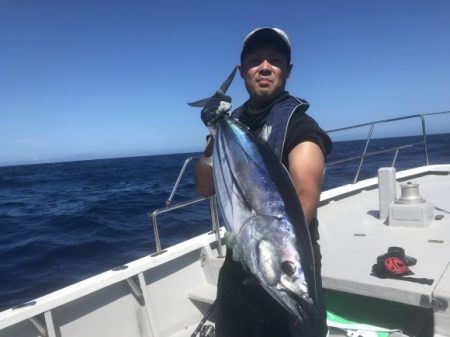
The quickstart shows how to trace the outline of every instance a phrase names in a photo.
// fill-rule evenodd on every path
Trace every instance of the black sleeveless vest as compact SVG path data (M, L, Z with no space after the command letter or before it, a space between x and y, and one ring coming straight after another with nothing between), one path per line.
M270 147L274 152L281 162L282 161L284 148L289 121L294 113L299 113L304 114L309 107L309 103L302 99L292 96L288 96L287 98L274 104L267 117L264 125L259 134L259 135ZM241 106L232 112L231 117L238 119L245 107Z

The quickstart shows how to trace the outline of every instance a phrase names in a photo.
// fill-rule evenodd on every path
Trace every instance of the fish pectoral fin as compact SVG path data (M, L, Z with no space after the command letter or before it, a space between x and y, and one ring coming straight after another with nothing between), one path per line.
M258 266L262 277L265 283L270 286L278 285L281 273L278 262L279 260L277 249L269 240L263 239L257 245Z

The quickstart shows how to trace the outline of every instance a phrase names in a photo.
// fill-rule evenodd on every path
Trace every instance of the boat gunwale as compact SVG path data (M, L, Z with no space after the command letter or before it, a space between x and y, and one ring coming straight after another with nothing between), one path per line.
M0 312L0 330L31 318L76 300L100 290L157 267L167 262L181 257L208 245L213 244L216 240L213 232L208 232L184 241L165 249L163 253L156 255L148 255L125 264L126 268L111 269L50 293L42 296L20 305L17 309L10 308ZM31 306L26 306L26 303L36 302Z

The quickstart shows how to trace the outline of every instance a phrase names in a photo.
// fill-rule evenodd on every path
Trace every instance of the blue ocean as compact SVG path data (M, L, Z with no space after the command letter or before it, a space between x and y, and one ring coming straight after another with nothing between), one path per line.
M147 255L156 250L151 223L147 214L157 209L164 208L185 159L198 153L167 155L16 166L0 167L0 311L46 294L122 264ZM159 217L161 243L163 248L210 230L209 204L205 201L193 206L164 214ZM324 190L351 182L358 168L359 160L328 167L323 186ZM450 157L450 134L428 136L430 163L445 163ZM328 162L360 155L365 146L365 141L343 141L334 143L333 153L328 157ZM423 145L400 150L397 161L398 170L425 163ZM197 197L192 176L194 161L189 166L173 199L174 203L190 200ZM391 152L386 154L379 154L366 158L364 168L359 175L361 179L376 175L375 162L390 166L395 155ZM373 152L422 140L418 137L402 137L373 140L368 151Z

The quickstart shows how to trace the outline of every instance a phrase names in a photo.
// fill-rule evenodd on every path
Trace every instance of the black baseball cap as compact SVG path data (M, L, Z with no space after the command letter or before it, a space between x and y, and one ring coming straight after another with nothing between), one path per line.
M263 28L258 28L250 32L244 39L241 52L241 63L243 62L244 56L255 48L260 46L269 44L274 45L287 57L289 64L291 59L291 44L288 37L287 33L280 29L276 28L262 27Z

